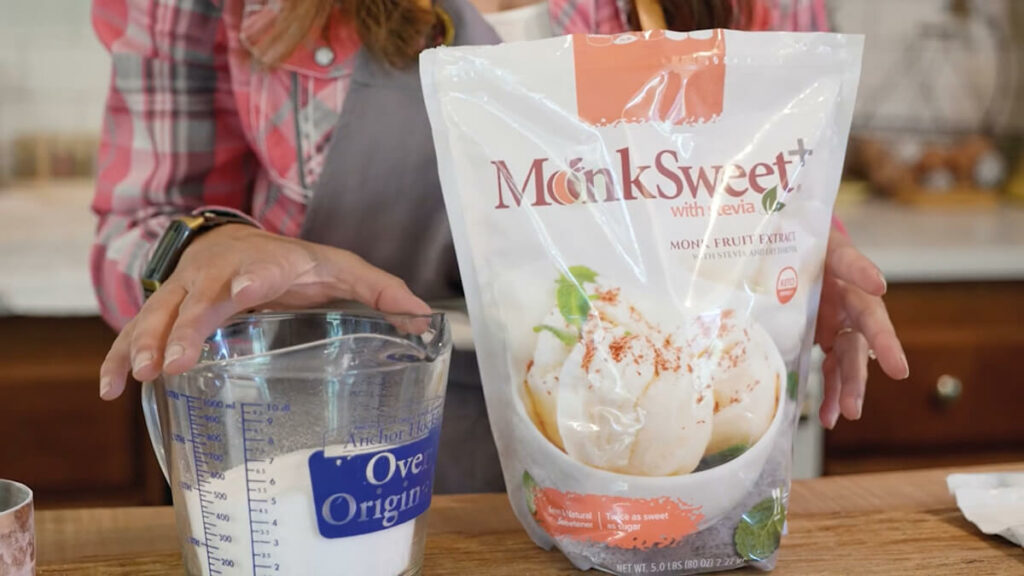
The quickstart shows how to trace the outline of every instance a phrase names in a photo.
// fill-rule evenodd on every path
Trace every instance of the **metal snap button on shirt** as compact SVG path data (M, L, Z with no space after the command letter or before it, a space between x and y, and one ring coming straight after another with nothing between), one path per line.
M328 67L334 62L335 54L331 48L327 46L321 46L315 50L313 57L316 64L322 67Z

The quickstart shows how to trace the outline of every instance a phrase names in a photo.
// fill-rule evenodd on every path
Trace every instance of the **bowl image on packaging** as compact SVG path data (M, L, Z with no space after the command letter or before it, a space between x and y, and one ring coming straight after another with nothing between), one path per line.
M623 474L597 469L573 459L552 443L531 423L524 407L520 406L518 410L522 425L517 427L516 441L521 443L527 486L516 486L522 497L529 500L533 497L532 491L571 486L573 492L585 495L621 496L641 500L659 500L663 504L669 500L679 500L692 508L694 521L693 530L701 530L719 521L741 501L753 486L764 468L766 461L779 439L779 433L791 412L786 410L785 393L780 384L776 392L776 408L771 423L760 439L733 459L721 464L687 474L668 476L640 476Z
M522 493L535 525L551 537L610 542L618 546L645 546L644 540L665 545L716 523L739 504L758 479L786 418L785 385L788 381L786 364L768 332L748 314L729 308L679 311L662 299L643 297L643 291L611 282L588 266L572 266L554 282L554 297L524 296L527 310L548 310L534 327L532 354L521 346L513 362L524 363L516 404L517 444L523 452ZM510 330L523 334L531 314L520 312L506 322Z

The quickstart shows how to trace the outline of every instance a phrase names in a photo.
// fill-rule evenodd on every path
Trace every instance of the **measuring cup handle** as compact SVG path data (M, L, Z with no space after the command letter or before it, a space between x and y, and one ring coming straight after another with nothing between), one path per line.
M161 470L167 482L170 483L166 459L166 454L163 442L163 436L160 421L155 388L152 382L147 382L142 383L141 394L141 402L144 416L149 436Z

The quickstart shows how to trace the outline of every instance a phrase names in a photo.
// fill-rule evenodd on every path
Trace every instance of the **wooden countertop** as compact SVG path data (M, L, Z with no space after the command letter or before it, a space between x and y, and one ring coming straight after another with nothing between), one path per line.
M851 574L888 574L911 575L968 574L972 576L1024 574L1024 551L1001 538L985 536L963 518L946 489L945 475L957 471L1024 470L1024 463L1010 465L840 476L793 482L789 534L784 537L776 574L846 575ZM172 511L166 507L50 511L37 512L38 575L95 575L158 576L182 574ZM533 545L514 517L504 494L437 496L432 504L424 576L556 576L578 574L558 552L546 552Z

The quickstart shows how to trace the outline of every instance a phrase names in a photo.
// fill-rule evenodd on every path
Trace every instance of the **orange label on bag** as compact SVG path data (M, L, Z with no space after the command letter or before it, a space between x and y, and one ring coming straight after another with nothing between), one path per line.
M578 113L582 120L593 125L610 125L621 121L667 123L678 125L709 122L722 113L725 75L725 38L722 30L714 30L705 37L659 31L609 36L575 36L573 42Z
M699 506L691 506L680 500L665 497L647 499L631 498L563 492L549 488L536 488L534 493L535 517L542 528L553 537L604 543L610 546L631 549L645 549L668 546L697 531L699 523L704 518Z
M799 282L796 270L792 267L788 266L780 270L777 277L776 288L776 292L778 300L781 304L785 304L791 301L797 292Z

